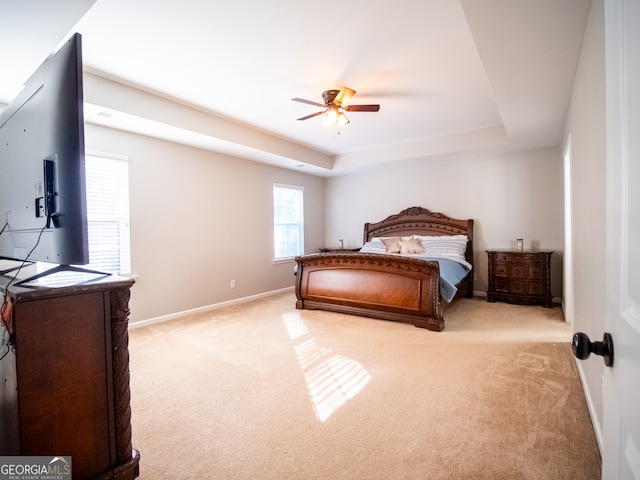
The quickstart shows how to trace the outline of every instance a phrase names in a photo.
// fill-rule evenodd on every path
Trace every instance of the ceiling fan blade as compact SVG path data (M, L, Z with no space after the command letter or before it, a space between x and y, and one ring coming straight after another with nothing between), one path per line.
M296 119L301 121L303 120L306 120L313 117L324 114L327 111L325 110L323 111L317 112L303 117Z
M334 103L344 106L350 99L354 94L355 96L356 91L347 87L343 87L334 99Z
M380 110L380 105L375 105L371 104L373 105L352 105L346 106L343 108L347 111L354 112L376 112Z
M325 105L317 102L312 101L299 98L293 98L290 100L294 101L307 104L316 106L325 108Z

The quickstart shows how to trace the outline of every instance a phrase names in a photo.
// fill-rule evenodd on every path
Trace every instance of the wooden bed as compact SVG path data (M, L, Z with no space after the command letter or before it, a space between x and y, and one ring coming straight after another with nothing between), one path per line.
M446 303L441 297L440 268L438 261L429 261L398 255L344 251L305 255L296 257L297 274L295 283L296 309L315 309L360 315L387 320L408 322L420 327L439 332L444 329L443 311ZM375 237L404 237L412 235L437 236L466 235L468 239L465 255L466 261L473 266L473 219L453 219L441 213L435 213L420 207L411 207L376 223L366 223L364 227L364 243L368 242ZM463 293L469 298L473 296L473 268L458 285L458 296Z

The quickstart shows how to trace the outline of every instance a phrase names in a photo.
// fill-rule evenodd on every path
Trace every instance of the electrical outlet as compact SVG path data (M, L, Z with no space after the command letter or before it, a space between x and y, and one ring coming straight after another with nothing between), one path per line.
M236 282L235 280L231 280L230 284L230 288L232 289L236 288Z

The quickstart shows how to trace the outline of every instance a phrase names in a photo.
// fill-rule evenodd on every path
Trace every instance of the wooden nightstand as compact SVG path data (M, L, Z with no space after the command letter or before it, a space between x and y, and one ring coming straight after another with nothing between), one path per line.
M350 252L356 252L360 251L361 247L355 248L349 248L329 247L319 248L320 253L329 253Z
M487 250L488 260L488 270L489 288L487 292L487 301L492 302L499 300L517 304L541 304L548 308L552 307L552 297L550 289L550 259L553 252L549 251L527 250L523 251L509 250Z

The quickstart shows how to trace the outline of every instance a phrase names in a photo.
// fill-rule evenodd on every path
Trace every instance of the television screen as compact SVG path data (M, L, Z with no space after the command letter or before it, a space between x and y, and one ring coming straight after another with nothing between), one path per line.
M82 57L80 35L75 33L56 53L49 57L27 81L22 91L0 114L0 231L0 256L8 259L41 261L62 265L83 265L89 263L86 208Z

